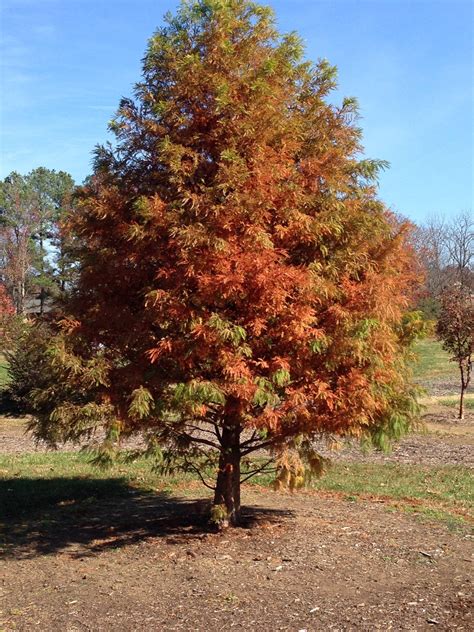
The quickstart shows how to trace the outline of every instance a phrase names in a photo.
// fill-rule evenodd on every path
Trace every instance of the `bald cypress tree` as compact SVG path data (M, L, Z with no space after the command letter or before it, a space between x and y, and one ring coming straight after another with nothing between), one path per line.
M311 447L311 438L320 433L371 438L380 445L408 427L413 409L412 390L407 380L401 321L408 304L414 263L405 238L408 227L396 221L377 198L376 179L385 162L363 159L356 100L347 98L337 107L327 99L336 84L336 70L325 61L306 62L298 36L278 34L271 9L243 0L192 0L185 3L150 40L133 98L123 99L111 127L117 143L97 149L94 175L82 191L69 228L85 245L81 257L81 274L60 351L70 381L84 379L94 370L94 403L54 402L54 394L45 390L42 397L50 407L37 424L44 437L54 428L76 437L96 423L108 429L108 444L118 437L142 432L156 451L165 472L176 465L196 471L208 485L204 472L215 466L214 517L223 522L239 523L241 482L263 467L249 464L251 454L266 449L276 461L279 481L294 486L302 483L304 470L317 470L321 462ZM100 363L90 364L93 353L100 355Z

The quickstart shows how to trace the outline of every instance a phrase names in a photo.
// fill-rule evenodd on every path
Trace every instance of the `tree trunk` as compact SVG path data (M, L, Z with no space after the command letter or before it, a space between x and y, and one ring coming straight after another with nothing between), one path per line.
M219 459L219 468L216 485L214 499L214 519L222 529L230 524L234 526L238 524L240 519L240 463L241 459L240 440L240 424L233 424L223 426L221 441L221 451Z
M44 272L45 268L44 261L45 255L43 237L43 229L41 226L40 231L40 245L41 259L40 270L42 278L42 282L44 282ZM40 287L40 315L44 315L44 304L45 294L44 287Z
M468 384L468 382L465 377L463 364L460 361L459 365L461 376L461 389L459 409L458 420L464 420L464 394Z
M23 315L25 311L25 285L23 280L19 280L17 284L16 308L16 310L18 315Z
M464 394L465 392L464 383L461 387L460 401L459 408L459 412L458 419L463 421L464 417Z

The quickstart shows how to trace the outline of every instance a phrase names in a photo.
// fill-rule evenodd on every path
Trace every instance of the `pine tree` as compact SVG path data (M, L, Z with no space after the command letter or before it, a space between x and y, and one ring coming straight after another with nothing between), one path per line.
M0 185L0 277L12 298L17 314L25 313L27 295L31 286L32 265L36 254L32 237L39 227L39 218L34 194L27 178L13 171Z
M34 285L39 292L39 313L44 314L47 298L56 297L64 290L67 265L63 235L61 229L61 222L69 211L75 182L67 172L50 170L43 167L39 167L28 174L27 179L34 196L36 212L38 219L37 231L33 236L36 246Z
M99 422L108 428L108 439L141 431L158 454L165 471L177 465L197 471L207 485L206 468L215 465L214 518L237 524L240 513L240 483L260 468L248 462L252 454L266 448L277 463L279 481L297 487L303 480L302 462L315 471L322 463L311 447L311 438L321 433L369 438L381 445L410 425L414 395L407 378L401 319L407 307L415 268L405 237L410 227L397 221L377 198L376 179L387 163L363 158L356 100L347 98L337 107L327 98L336 86L336 69L323 59L314 65L304 60L302 43L296 35L279 35L270 9L245 0L190 0L150 39L134 99L124 99L110 127L116 137L116 145L97 148L94 174L81 191L70 225L71 234L82 240L81 273L58 355L71 382L79 373L70 369L72 356L87 364L95 351L101 354L101 369L93 379ZM52 428L92 428L91 407L57 402L54 412L40 418L40 434L46 437ZM44 390L41 397L51 405L55 393Z
M75 263L69 255L68 245L60 224L69 211L72 203L74 184L72 177L66 173L40 167L23 176L14 171L0 183L0 278L8 289L14 300L17 313L24 314L27 299L39 296L39 313L43 315L47 298L57 297L65 288L72 275Z

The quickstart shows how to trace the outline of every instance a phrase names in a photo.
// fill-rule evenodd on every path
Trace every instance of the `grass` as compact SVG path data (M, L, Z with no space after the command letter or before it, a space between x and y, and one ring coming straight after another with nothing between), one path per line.
M468 513L474 510L474 488L472 484L472 471L468 468L461 466L450 466L432 467L391 463L381 464L354 463L348 464L339 463L331 467L325 476L314 484L316 489L336 491L354 495L385 496L395 499L414 499L435 501L448 507L460 509Z
M7 363L3 355L1 353L0 355L0 389L4 387L8 382L9 377L8 374L7 367Z
M456 398L446 398L438 399L437 401L440 405L451 408L459 408L459 397ZM464 403L464 408L467 410L474 410L474 398L470 398L469 396L465 396Z
M154 472L149 461L143 459L127 464L117 464L105 470L94 467L83 453L56 452L19 455L0 456L0 511L9 516L31 515L37 512L46 513L74 503L76 511L105 499L109 502L114 498L123 498L134 493L164 493L182 496L198 494L203 495L205 490L192 474L181 474L166 478ZM473 515L474 503L474 493L471 469L460 466L428 467L399 464L338 463L333 465L323 477L312 484L312 489L322 492L341 494L346 500L373 499L400 501L402 509L416 510L433 517L454 519L463 521ZM268 486L273 480L267 476L261 476L253 479L256 484Z
M375 500L400 501L400 508L411 510L415 509L425 514L454 518L463 522L467 519L474 522L474 487L472 483L472 469L462 466L423 466L388 463L383 464L371 463L334 463L323 476L312 483L312 488L318 491L333 493L343 496L347 500ZM261 483L270 484L269 479L255 479Z
M415 352L418 359L414 366L414 376L416 379L429 380L435 378L450 378L457 377L457 368L455 364L449 360L449 356L447 352L443 350L440 342L434 339L429 338L418 341L415 347Z
M174 492L194 480L192 476L183 474L171 477L161 477L154 471L150 462L143 459L128 464L118 464L106 469L93 466L90 462L90 457L84 453L70 452L50 452L42 453L11 455L0 455L0 514L19 516L45 511L66 504L73 503L77 506L115 497L125 497L136 492Z

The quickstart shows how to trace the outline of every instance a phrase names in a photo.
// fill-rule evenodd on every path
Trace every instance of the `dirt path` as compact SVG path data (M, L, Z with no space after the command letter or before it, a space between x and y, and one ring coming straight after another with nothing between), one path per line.
M120 520L112 515L117 508L105 507L99 522L92 523L91 516L83 515L73 524L59 525L49 532L31 528L23 547L7 550L7 556L0 564L0 629L6 631L91 631L96 632L169 631L274 630L318 632L324 630L472 630L472 540L470 535L450 532L440 524L419 522L415 517L388 511L384 504L355 503L320 497L313 493L293 495L247 489L243 500L253 508L248 511L249 527L224 534L205 533L194 519L199 509L190 501L165 502L135 499L125 512L119 508Z

